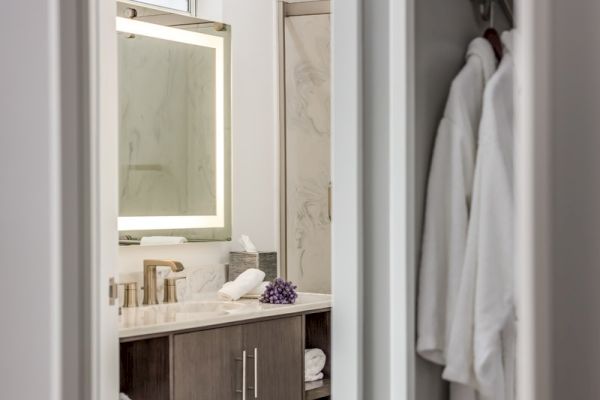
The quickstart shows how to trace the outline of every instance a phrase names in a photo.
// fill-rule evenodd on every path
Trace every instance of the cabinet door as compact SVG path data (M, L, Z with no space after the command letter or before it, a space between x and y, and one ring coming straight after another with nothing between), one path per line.
M176 335L174 336L173 353L173 366L174 400L228 400L241 399L242 395L235 390L241 390L242 380L241 381L242 330L241 326L229 327Z
M303 357L302 326L301 317L284 318L244 325L244 348L250 357L248 361L249 366L247 380L247 399L274 400L301 400L303 396ZM257 358L253 359L256 352Z

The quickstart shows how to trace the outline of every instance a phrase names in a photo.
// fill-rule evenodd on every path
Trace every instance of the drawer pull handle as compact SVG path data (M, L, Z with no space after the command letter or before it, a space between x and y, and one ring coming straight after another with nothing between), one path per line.
M254 398L258 400L258 348L254 348Z
M245 349L242 353L242 400L246 400L246 373L247 353Z

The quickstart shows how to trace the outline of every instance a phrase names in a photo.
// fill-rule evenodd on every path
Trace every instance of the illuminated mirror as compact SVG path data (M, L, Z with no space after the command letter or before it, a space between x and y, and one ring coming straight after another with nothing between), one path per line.
M185 24L185 29L145 22L141 20L117 17L116 25L118 34L119 116L119 209L118 227L121 243L135 245L143 236L183 236L192 241L229 240L231 235L229 148L229 84L228 29L215 30L213 23Z

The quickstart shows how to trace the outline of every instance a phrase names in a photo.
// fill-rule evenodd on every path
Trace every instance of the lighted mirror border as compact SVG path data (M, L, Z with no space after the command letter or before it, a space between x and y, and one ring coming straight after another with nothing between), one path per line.
M215 49L216 57L216 65L215 78L216 84L215 95L216 105L215 109L216 161L216 215L172 216L124 217L118 217L118 231L124 231L182 229L207 228L217 228L224 227L224 211L225 207L224 184L224 172L225 168L224 145L225 130L224 123L224 87L225 83L224 70L224 38L165 26L148 23L126 18L116 17L116 31L199 46L207 47Z

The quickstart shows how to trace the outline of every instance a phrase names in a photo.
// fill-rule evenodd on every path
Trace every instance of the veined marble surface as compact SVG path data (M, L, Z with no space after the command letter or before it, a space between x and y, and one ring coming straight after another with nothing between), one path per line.
M141 36L131 37L120 32L118 36L119 80L119 103L120 109L119 142L120 216L185 215L214 215L216 211L215 140L215 54L214 49Z
M285 21L286 93L286 156L287 172L286 176L287 196L287 265L288 279L297 284L300 291L330 293L331 265L330 223L328 209L328 187L331 179L330 162L330 17L326 15L288 17Z
M124 308L120 317L120 323L119 334L120 338L134 337L210 326L219 324L246 321L265 317L290 314L331 308L331 295L307 293L300 293L295 304L289 305L261 304L257 299L243 299L238 301L226 302L217 300L216 295L199 297L200 300L133 308Z

